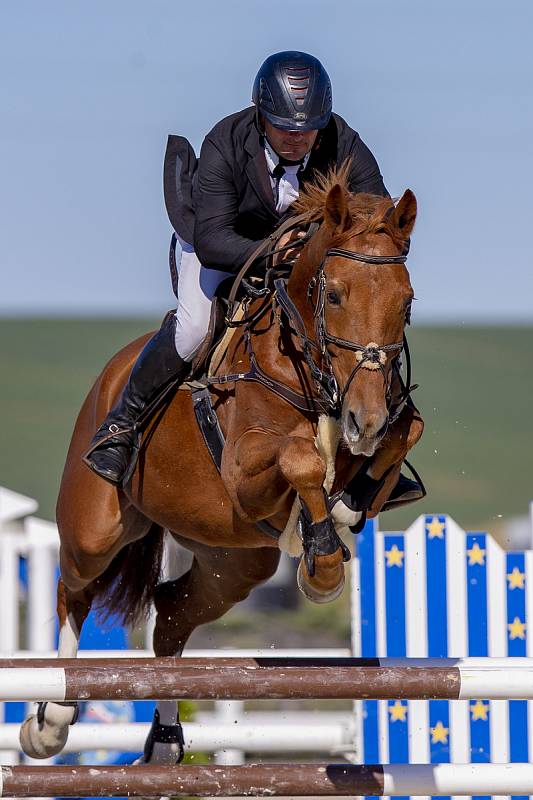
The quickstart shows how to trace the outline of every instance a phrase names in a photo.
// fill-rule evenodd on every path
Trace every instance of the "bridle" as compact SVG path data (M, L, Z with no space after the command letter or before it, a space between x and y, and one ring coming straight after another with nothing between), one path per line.
M265 373L258 363L253 348L251 334L252 325L262 314L255 314L250 317L246 314L240 325L244 326L244 338L251 366L247 372L215 376L208 378L209 385L221 385L241 380L258 382L300 410L339 416L347 393L358 372L362 369L381 371L386 387L386 400L388 412L388 425L396 420L415 386L410 386L411 371L409 350L405 333L402 341L383 345L371 341L366 345L335 336L327 330L325 316L326 294L326 264L329 258L340 257L375 265L406 264L407 252L394 256L378 256L337 248L332 248L326 251L318 268L308 285L306 298L310 304L316 287L317 293L313 311L314 321L314 339L309 335L303 318L287 291L287 277L273 277L272 307L281 324L281 316L278 311L285 317L291 334L297 337L306 363L319 397L303 395ZM402 393L392 407L391 384L385 367L388 353L397 352L396 360L402 351L406 354L406 383L402 385ZM356 363L344 387L340 389L333 370L332 356L328 349L328 344L356 352ZM307 243L318 227L318 223L312 223L304 241L300 240L300 247ZM237 282L242 281L245 271L244 267L236 279L229 306L234 302ZM266 289L255 293L256 297L271 293ZM319 352L320 364L315 360L313 352Z
M376 256L333 247L325 253L316 273L308 284L307 295L308 302L312 302L312 295L317 287L317 295L314 307L314 324L315 342L308 334L303 318L292 300L288 295L286 282L282 279L276 279L274 283L276 291L275 299L290 321L293 331L299 339L303 354L316 386L322 398L330 406L330 413L339 414L348 391L356 375L361 369L380 370L387 388L387 405L390 406L390 385L385 367L388 353L395 352L399 355L405 349L407 361L410 361L406 338L401 341L383 345L371 341L366 345L335 336L327 330L325 315L326 297L326 261L332 257L340 257L370 264L406 264L407 254L392 256ZM334 374L331 354L328 349L328 344L356 352L356 363L344 387L341 390ZM409 395L410 373L406 388L394 411L395 420ZM313 356L313 352L318 349L323 365L319 366Z

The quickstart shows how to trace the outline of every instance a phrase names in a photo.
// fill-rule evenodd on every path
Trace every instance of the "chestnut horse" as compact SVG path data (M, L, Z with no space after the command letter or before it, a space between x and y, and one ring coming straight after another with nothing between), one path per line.
M390 426L393 375L413 294L403 254L416 219L416 199L408 189L395 207L390 199L348 193L345 170L321 179L301 194L296 211L320 223L295 262L282 298L280 285L273 298L256 300L249 306L249 342L241 328L235 332L218 373L244 373L250 364L250 343L258 365L274 380L303 396L315 398L308 411L300 410L256 381L239 380L212 388L211 395L226 440L220 475L204 443L193 412L190 391L181 390L147 427L137 467L129 484L122 490L100 479L81 462L96 429L115 402L147 337L131 343L110 360L93 386L79 414L66 461L57 508L57 521L61 538L58 601L61 657L75 657L81 628L92 604L132 621L153 602L157 612L153 646L156 656L180 655L195 627L217 619L275 573L280 554L277 542L254 524L265 520L280 532L284 529L297 496L301 505L299 520L305 552L300 563L299 582L306 595L321 603L338 596L343 585L346 548L336 534L324 485L328 465L315 443L319 407L324 409L325 398L336 408L338 436L333 492L343 488L370 455L373 478L387 477L370 510L375 515L395 485L403 458L422 433L422 424L411 406L404 403ZM76 715L75 704L46 703L22 725L21 742L27 755L44 758L61 751ZM177 703L159 703L144 761L175 762L176 740L169 742L168 730L177 730ZM191 569L178 579L158 584L164 529L195 555Z

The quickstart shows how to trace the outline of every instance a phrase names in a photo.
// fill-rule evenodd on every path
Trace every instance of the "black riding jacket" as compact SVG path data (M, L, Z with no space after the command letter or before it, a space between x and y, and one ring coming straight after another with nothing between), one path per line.
M204 139L198 164L193 163L190 145L181 137L170 137L165 168L165 193L170 219L178 233L189 242L192 235L195 250L201 263L206 267L236 273L263 239L270 235L281 219L275 208L273 192L267 168L262 138L256 124L255 106L223 118ZM312 152L305 169L299 175L300 187L310 180L316 170L324 174L332 166L339 167L350 157L352 164L349 180L351 192L365 192L383 196L388 195L375 158L356 132L338 114L333 114ZM168 197L168 184L177 186L178 200L173 209ZM173 143L178 152L177 163L175 156L170 173L167 167L169 149Z

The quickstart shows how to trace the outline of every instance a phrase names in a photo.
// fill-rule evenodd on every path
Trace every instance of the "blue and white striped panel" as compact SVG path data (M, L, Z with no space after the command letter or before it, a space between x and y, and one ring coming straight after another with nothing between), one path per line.
M526 572L525 587L526 621L527 626L526 631L527 635L526 642L526 649L528 657L533 657L533 636L529 634L529 630L533 624L533 551L530 550L525 553L525 574ZM533 762L533 702L529 701L528 706L528 761Z
M467 628L468 610L468 591L466 541L465 532L449 517L445 518L447 593L447 633L448 657L460 657L468 654L468 632ZM470 759L470 714L468 701L455 701L448 703L450 758L451 763L468 763Z
M376 629L376 590L375 547L377 538L375 521L368 521L363 531L356 537L357 558L352 565L352 627L353 639L352 650L355 656L375 658L377 654ZM355 708L359 729L358 741L361 746L360 759L361 763L380 763L378 728L378 701L356 701Z
M406 632L407 656L412 657L424 658L428 656L427 617L426 541L426 519L422 515L405 533L406 597ZM409 702L408 720L409 738L409 762L414 763L430 763L429 716L429 705L427 701L414 700Z
M382 535L384 562L384 599L386 624L386 654L392 657L406 657L406 617L405 594L405 554L403 534ZM403 700L384 700L382 704L386 709L387 717L388 763L409 763L408 728L408 702Z
M354 619L360 618L360 630L355 624L354 654L366 657L385 656L435 657L488 656L494 657L533 656L533 643L528 635L528 621L533 619L533 588L528 576L533 575L533 553L505 553L491 537L484 533L466 533L452 520L442 514L419 518L404 534L374 533L368 527L360 539L359 554L361 560L354 571ZM403 762L407 752L410 762L488 762L527 761L533 759L533 704L522 701L453 701L365 702L362 729L364 744L361 761ZM356 590L359 570L361 591Z
M426 517L425 524L427 623L428 657L436 658L447 657L448 651L447 598L448 594L446 549L447 539L446 517L441 515ZM450 763L450 726L449 703L445 700L430 700L429 705L429 729L430 763Z
M488 655L488 603L487 580L487 535L482 533L469 533L466 538L467 604L468 655L482 657ZM490 731L490 703L485 700L469 701L470 760L474 763L487 763L491 761Z
M526 582L525 559L525 553L506 553L506 560L507 655L511 657L527 655L527 642L528 636L526 614L526 595L525 586ZM529 753L528 708L528 702L523 700L509 701L509 729L511 733L509 744L509 761L514 762L527 762Z

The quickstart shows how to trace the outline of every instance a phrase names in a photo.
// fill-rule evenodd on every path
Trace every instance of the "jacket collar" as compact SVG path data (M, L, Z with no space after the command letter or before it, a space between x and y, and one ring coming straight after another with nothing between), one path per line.
M246 165L245 170L250 183L255 192L262 203L269 212L277 218L277 214L275 208L274 198L266 161L264 150L261 142L261 138L254 121L253 121L247 136L244 142L244 149L250 157Z

